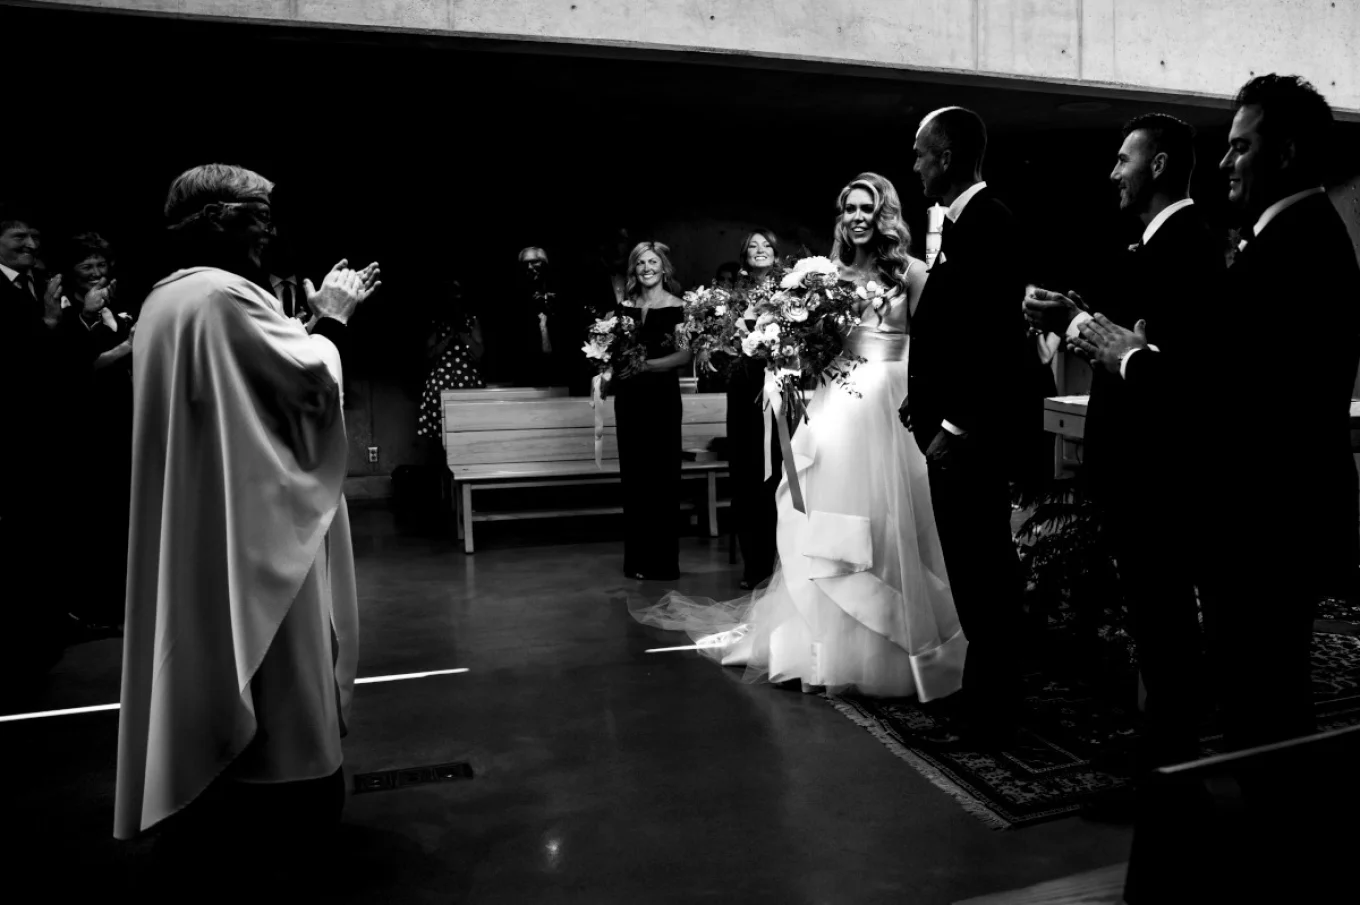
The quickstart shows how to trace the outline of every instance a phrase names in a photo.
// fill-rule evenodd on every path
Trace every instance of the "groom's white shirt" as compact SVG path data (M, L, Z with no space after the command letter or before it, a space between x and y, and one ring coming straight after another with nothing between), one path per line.
M979 181L959 195L946 211L946 217L952 222L956 223L971 199L987 187L987 182ZM947 420L943 420L941 424L942 428L957 436L963 436L965 432ZM936 259L936 263L944 262L947 258L948 248L943 248Z

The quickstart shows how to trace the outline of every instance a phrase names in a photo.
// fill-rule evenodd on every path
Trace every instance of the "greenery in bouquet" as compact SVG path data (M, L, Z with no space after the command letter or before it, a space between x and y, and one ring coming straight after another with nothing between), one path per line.
M701 371L726 372L740 352L740 342L738 322L744 312L745 300L740 290L701 286L684 294L684 320L676 328L675 340L678 348L692 351L697 368Z
M858 288L840 279L838 265L823 256L800 259L779 281L778 288L750 294L749 300L756 315L755 326L741 338L741 353L764 363L767 370L779 378L789 411L797 417L807 418L800 388L806 383L823 384L833 381L844 385L860 358L845 354L844 341L847 331L859 323L859 309L866 300L873 304L884 295L880 287Z
M633 318L626 315L615 315L604 318L598 318L589 329L586 343L582 347L585 355L595 365L602 384L607 384L617 375L627 374L641 367L647 355L637 339L638 325Z

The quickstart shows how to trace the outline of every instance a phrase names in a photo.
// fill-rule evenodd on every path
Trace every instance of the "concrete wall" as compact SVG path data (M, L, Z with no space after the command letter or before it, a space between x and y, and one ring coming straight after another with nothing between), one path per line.
M1310 78L1346 118L1360 117L1360 2L1349 0L526 0L75 0L33 5L94 7L181 16L211 17L328 26L738 54L906 69L964 76L993 76L1070 85L1218 98L1229 97L1251 75L1269 71L1299 72Z

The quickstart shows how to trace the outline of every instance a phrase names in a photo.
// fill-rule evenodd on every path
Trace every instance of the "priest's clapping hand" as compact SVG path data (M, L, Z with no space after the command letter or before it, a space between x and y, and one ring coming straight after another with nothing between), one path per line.
M344 259L337 263L326 276L319 290L314 287L310 280L303 280L308 303L317 318L330 317L346 323L357 307L371 296L381 285L379 269L376 261L361 270L353 270L348 267L348 260Z
M1133 330L1115 324L1098 312L1092 319L1082 324L1077 337L1068 341L1068 346L1078 355L1091 363L1092 367L1102 366L1112 373L1119 373L1124 358L1134 350L1148 347L1145 320L1138 320Z

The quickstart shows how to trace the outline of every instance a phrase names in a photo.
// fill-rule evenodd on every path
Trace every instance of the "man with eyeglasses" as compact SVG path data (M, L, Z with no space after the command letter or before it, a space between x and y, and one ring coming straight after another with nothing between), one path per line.
M303 281L315 319L307 326L285 316L262 283L264 253L272 236L269 180L238 166L210 165L191 169L173 181L165 208L178 270L159 282L145 301L134 342L133 482L114 836L127 840L166 820L161 836L174 898L191 898L183 887L211 876L215 885L247 874L290 877L321 856L344 806L341 740L357 662L357 600L347 514L342 492L348 449L342 412L342 355L350 316L379 286L377 264L355 271L341 260L317 289Z

